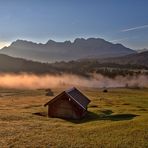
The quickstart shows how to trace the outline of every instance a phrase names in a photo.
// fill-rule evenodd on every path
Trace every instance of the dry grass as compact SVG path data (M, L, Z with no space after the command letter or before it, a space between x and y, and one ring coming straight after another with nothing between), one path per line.
M91 102L88 109L89 111L88 117L80 121L68 120L53 118L48 118L42 113L46 113L47 109L42 106L52 97L45 96L45 90L11 90L1 89L0 92L0 147L22 147L20 148L26 147L30 148L31 147L47 147L45 148L52 147L86 147L114 148L118 147L129 148L133 147L138 148L144 148L148 147L148 89L109 89L109 93L103 93L102 90L93 89L89 88L81 89L90 99L91 97ZM62 89L53 89L55 95L62 91ZM37 113L41 113L41 115Z

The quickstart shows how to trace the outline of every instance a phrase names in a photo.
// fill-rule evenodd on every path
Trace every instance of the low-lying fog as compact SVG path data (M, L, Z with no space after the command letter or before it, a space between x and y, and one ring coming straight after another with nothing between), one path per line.
M7 88L26 89L31 89L50 88L66 86L71 86L90 87L100 88L109 87L148 87L148 76L143 75L135 76L125 76L127 77L119 76L115 77L114 79L110 78L100 75L95 75L90 78L83 77L75 75L64 74L60 76L48 75L40 75L42 76L31 74L0 74L0 87Z

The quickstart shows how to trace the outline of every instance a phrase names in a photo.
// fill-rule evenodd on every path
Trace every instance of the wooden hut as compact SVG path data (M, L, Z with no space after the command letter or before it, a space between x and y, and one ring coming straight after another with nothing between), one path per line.
M60 94L45 104L44 106L48 106L48 116L51 117L67 118L72 119L79 119L85 116L87 112L87 106L90 102L90 100L77 89L75 88L71 88L71 89L64 91Z

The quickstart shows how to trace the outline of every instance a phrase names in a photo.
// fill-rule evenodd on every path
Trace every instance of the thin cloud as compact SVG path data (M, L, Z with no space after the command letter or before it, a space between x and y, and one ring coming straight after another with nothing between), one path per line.
M142 25L144 26L139 26L135 27L122 30L121 31L121 32L125 32L137 30L148 28L148 25Z

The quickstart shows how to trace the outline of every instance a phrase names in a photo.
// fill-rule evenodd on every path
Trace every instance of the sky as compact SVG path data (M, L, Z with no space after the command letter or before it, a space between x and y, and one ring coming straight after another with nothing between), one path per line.
M148 0L0 0L0 49L4 46L8 46L11 42L18 39L31 40L31 41L45 43L50 39L58 41L73 40L78 37L81 38L87 38L92 37L99 38L103 38L108 41L115 43L121 43L126 46L135 49L148 48Z

